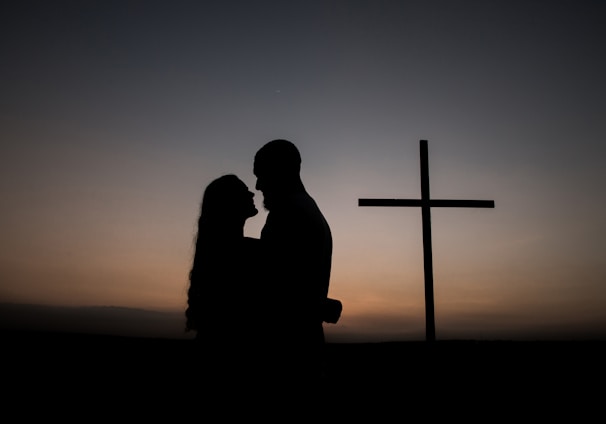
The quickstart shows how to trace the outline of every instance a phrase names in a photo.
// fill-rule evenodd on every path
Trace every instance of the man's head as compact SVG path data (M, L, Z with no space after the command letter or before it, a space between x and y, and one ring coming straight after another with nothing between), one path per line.
M292 142L282 139L275 139L267 143L257 151L254 160L254 167L253 171L257 179L255 188L263 193L264 197L264 206L270 210L273 200L282 195L302 190L303 186L300 178L301 158L299 150Z

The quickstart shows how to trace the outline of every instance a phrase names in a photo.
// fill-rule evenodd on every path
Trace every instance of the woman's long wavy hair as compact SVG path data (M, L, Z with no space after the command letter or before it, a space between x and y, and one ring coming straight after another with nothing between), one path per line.
M197 225L197 231L195 236L194 253L192 264L189 274L189 285L187 295L186 323L185 327L186 331L198 330L205 291L203 280L204 270L207 263L212 260L212 254L225 239L226 231L230 231L227 226L234 227L234 219L242 219L242 226L246 218L237 218L241 213L240 197L234 191L241 188L242 181L235 174L226 174L212 181L206 188L203 195Z

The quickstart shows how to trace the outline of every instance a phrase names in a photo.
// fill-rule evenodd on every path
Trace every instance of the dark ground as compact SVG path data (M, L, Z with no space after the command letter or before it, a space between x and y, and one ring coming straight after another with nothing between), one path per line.
M79 417L84 410L102 417L128 414L134 418L186 415L211 411L233 418L254 417L289 422L298 416L322 414L327 421L336 418L373 418L374 422L424 419L446 417L485 422L506 419L529 420L573 419L578 422L603 416L606 399L605 363L606 341L542 341L538 342L506 341L459 341L328 344L326 354L326 376L319 387L273 387L263 380L246 385L226 380L209 386L203 376L192 372L191 364L205 361L194 351L191 340L138 338L60 333L4 332L2 338L4 405L17 408L21 418L55 415L59 418ZM317 399L315 408L301 399Z

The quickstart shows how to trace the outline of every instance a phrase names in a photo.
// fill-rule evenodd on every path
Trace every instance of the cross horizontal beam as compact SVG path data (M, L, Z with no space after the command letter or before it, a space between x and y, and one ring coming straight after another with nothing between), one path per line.
M358 200L358 206L371 206L394 207L401 207L405 206L416 207L422 207L425 201L421 199L376 199L362 198ZM456 200L432 199L428 201L430 207L449 207L494 208L496 203L492 200Z

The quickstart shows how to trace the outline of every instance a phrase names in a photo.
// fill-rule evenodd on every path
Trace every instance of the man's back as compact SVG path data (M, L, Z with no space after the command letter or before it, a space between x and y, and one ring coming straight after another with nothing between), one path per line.
M295 321L300 319L303 323L322 322L319 308L328 292L331 268L332 250L332 235L328 224L313 198L304 192L288 196L269 212L261 237L274 265L272 274L278 278L279 291L288 297L292 306L291 311L296 313Z

